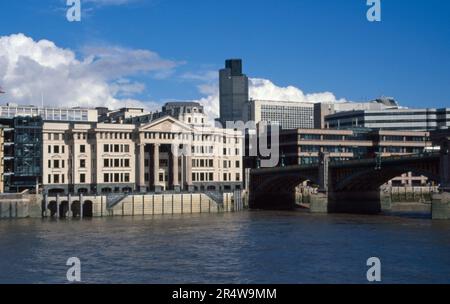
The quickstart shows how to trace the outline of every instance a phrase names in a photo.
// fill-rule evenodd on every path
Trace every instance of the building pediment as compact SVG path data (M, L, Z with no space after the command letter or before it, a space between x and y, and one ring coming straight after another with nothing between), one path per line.
M168 132L173 133L192 132L193 128L186 124L170 116L166 116L151 122L143 125L139 128L139 132Z

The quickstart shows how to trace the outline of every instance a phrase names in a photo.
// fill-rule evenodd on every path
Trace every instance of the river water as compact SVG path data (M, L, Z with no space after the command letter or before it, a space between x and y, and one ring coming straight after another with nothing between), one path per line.
M86 220L66 220L33 219L0 221L0 283L66 283L67 258L78 257L81 261L81 271L82 281L88 283L366 283L367 258L378 257L381 261L383 283L450 283L450 222L436 222L424 217L329 215L314 215L298 212L260 212L256 211L230 214L210 214L154 217L121 217Z

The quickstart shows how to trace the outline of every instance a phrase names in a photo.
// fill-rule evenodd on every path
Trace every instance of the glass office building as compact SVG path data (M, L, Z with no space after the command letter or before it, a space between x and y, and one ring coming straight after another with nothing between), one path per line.
M4 184L5 192L20 192L27 189L32 190L36 190L41 181L42 171L42 129L43 121L41 117L16 117L13 119L0 119L0 123L4 131Z
M82 108L66 108L44 107L37 107L32 105L28 106L24 106L12 104L8 104L4 106L0 106L0 118L11 119L15 117L35 117L39 116L45 121L62 121L85 122L97 122L97 113L98 113L96 109Z
M334 129L366 128L384 130L397 130L420 131L430 131L438 129L450 128L450 108L436 109L387 109L379 111L369 110L352 111L342 112L326 116L325 119L327 127Z
M258 123L262 121L269 123L280 125L281 129L286 130L302 128L303 129L310 129L314 128L314 103L307 103L287 101L254 100L250 100L248 106L249 116L248 120L254 121Z

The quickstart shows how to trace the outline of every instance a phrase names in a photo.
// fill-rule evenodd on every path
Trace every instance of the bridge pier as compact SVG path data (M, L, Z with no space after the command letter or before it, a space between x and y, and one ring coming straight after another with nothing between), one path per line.
M440 130L432 133L432 139L434 143L440 145L440 165L439 169L440 173L440 193L432 195L432 218L438 220L450 220L450 135L448 130Z
M450 220L450 192L440 192L442 193L434 194L432 197L432 219L435 220Z
M328 196L329 203L328 204L328 213L343 213L366 214L377 214L381 212L382 208L382 204L383 196L380 191L341 191L337 192L330 192Z
M291 210L295 208L295 191L285 192L287 191L281 191L279 192L263 192L256 194L258 195L251 194L249 204L250 209L273 210Z
M311 194L310 199L310 212L313 213L328 213L329 211L329 203L328 194L323 192L319 192L317 193Z
M382 191L344 191L342 192L331 192L325 193L321 192L311 195L310 210L311 213L343 213L366 214L377 214L383 211L391 209L391 198L390 194Z

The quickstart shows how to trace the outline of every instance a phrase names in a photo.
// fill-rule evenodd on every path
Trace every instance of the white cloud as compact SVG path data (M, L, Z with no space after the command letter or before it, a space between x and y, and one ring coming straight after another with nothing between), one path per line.
M154 107L156 103L148 102L142 102L131 97L136 94L142 93L145 89L145 85L141 83L132 81L126 78L144 73L150 73L155 77L163 77L160 75L169 75L180 63L164 59L157 54L147 50L136 50L117 47L87 47L83 49L83 59L78 59L73 51L56 46L53 42L46 40L36 41L22 34L13 35L0 37L0 84L8 93L1 99L22 104L40 104L42 94L46 105L71 106L107 106L111 108L115 108L127 105L150 107Z
M314 93L310 94L306 94L300 89L296 87L292 86L283 87L279 87L269 80L256 78L252 78L254 79L250 79L250 86L249 91L250 98L257 99L267 100L284 101L307 102L313 103L322 102L327 102L331 103L340 102L346 102L346 99L337 99L333 93L329 92Z
M108 47L104 46L86 47L82 49L82 58L78 58L72 50L60 48L50 41L46 40L35 41L31 38L21 34L0 37L0 86L7 91L7 95L3 96L0 100L24 104L31 104L40 105L42 94L46 105L69 106L106 106L110 108L116 108L124 106L140 106L149 109L157 109L161 106L156 102L139 100L134 96L144 93L146 89L145 83L129 80L134 76L149 72L152 77L163 78L172 75L176 67L184 63L161 58L157 53L147 50L138 50L119 47ZM347 100L336 98L334 94L329 92L306 94L298 88L291 86L281 87L266 79L252 78L250 82L250 97L255 99L274 100L285 100L303 102L343 102ZM204 104L206 113L212 118L219 117L219 104L218 71L206 71L200 74L190 73L181 74L180 79L198 82L197 88L204 97L196 101Z

